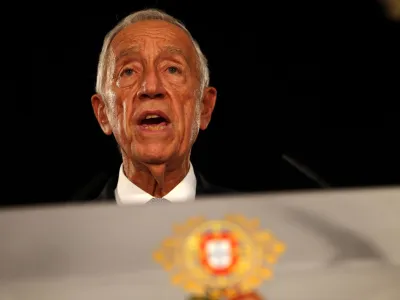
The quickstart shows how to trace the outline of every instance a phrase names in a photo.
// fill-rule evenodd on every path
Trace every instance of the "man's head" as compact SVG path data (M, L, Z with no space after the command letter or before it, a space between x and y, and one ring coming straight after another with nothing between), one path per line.
M96 93L92 98L92 106L103 131L108 135L114 134L124 157L132 162L147 165L173 165L189 158L191 148L197 137L199 129L206 129L210 121L216 98L216 90L209 86L209 74L206 59L186 28L177 19L157 10L145 10L130 15L120 22L105 38L98 68Z

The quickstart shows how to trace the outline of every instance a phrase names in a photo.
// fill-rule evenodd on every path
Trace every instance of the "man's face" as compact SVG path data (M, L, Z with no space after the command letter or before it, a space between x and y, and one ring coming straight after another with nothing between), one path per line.
M92 96L92 104L97 118L105 134L113 134L125 155L131 160L146 164L162 164L168 162L178 161L189 154L200 128L204 129L208 126L215 103L216 95L216 90L209 87L200 92L200 85L195 48L190 39L183 30L176 26L163 21L154 20L139 22L128 26L117 34L111 44L111 53L108 62L108 74L105 100L98 95Z

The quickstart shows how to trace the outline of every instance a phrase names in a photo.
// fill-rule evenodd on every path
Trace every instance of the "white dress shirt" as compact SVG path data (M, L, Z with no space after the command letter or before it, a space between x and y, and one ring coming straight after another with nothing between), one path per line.
M129 180L124 173L122 164L119 173L118 181L115 193L116 200L118 205L135 204L142 204L146 203L150 200L155 197L148 193L144 191L136 185ZM171 202L179 202L194 201L196 194L196 187L197 183L192 164L190 163L189 171L183 180L173 189L169 193L162 197Z

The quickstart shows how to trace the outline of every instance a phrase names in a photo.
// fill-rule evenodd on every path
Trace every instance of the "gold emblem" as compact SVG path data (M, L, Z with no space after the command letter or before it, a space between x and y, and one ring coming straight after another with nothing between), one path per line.
M232 297L240 293L253 291L264 281L272 278L272 267L285 249L284 244L276 239L271 233L260 229L258 220L253 220L240 216L228 216L222 220L210 220L200 217L190 219L184 224L174 226L173 231L175 235L164 240L161 246L154 254L154 259L172 274L172 283L183 287L187 292L201 297L206 295L211 298Z

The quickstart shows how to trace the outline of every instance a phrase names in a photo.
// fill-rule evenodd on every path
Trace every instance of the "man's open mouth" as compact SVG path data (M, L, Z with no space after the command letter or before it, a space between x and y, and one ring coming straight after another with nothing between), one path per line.
M156 112L158 113L147 113L143 114L139 120L139 124L141 128L148 130L154 130L154 131L158 130L162 130L166 128L170 123L168 117L164 114L160 112Z

